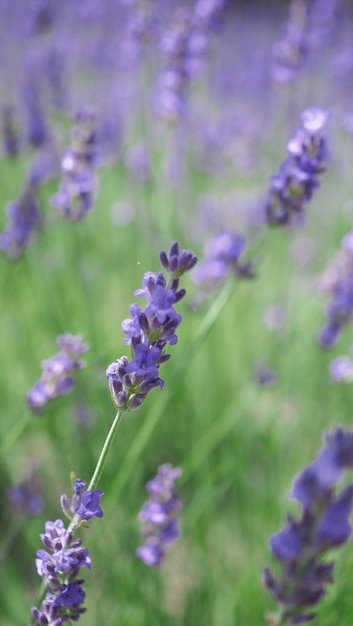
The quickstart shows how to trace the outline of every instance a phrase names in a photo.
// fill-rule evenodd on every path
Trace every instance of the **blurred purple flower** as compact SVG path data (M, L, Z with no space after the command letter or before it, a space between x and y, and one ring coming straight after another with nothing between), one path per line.
M335 276L326 290L332 298L326 310L327 323L319 332L318 339L321 345L326 348L330 348L335 345L343 329L353 319L353 278L352 274L353 264L353 254L352 239L353 233L349 232L342 240L342 246L340 254L340 262L338 266L332 268Z
M165 546L174 543L180 536L180 532L178 516L182 508L180 500L176 492L175 485L176 481L181 477L182 472L180 468L174 468L169 464L165 464L160 466L156 477L147 483L146 488L150 495L149 499L143 506L138 518L143 524L141 531L142 535L147 538L145 544L137 549L137 555L145 564L155 567L159 566L162 562L165 556Z
M219 234L207 243L204 248L205 254L205 258L193 272L192 277L195 283L205 291L211 294L222 284L230 272L240 277L249 278L253 278L253 270L251 264L244 264L240 262L240 257L245 249L246 245L246 238L227 229L222 229Z
M49 401L61 395L65 395L71 391L74 387L74 380L71 373L82 368L85 362L77 358L89 349L89 346L83 342L82 335L74 335L67 333L57 338L58 345L62 348L60 352L49 359L42 362L43 370L42 376L29 391L27 395L27 403L34 412L41 413Z
M336 484L342 477L344 471L353 467L353 433L338 426L333 432L326 435L326 446L318 455L315 461L305 469L295 480L290 496L300 503L302 510L298 520L289 514L285 527L269 540L272 552L280 564L280 572L277 576L266 566L263 572L263 582L278 603L282 617L280 623L275 615L270 616L272 625L301 623L313 620L317 614L310 609L317 604L326 593L326 586L333 581L334 562L324 562L328 551L347 542L353 533L350 519L353 503L353 485L348 485L337 493Z
M10 259L16 259L20 257L33 240L35 234L39 229L42 223L42 219L37 200L37 183L29 181L20 199L9 203L6 210L7 216L7 224L4 230L0 234L0 247Z
M29 515L35 515L39 513L43 510L43 499L41 491L41 485L38 478L33 474L31 475L12 487L8 491L9 497L15 509L19 510L22 513Z
M296 221L297 225L304 214L306 205L311 199L315 189L319 186L319 175L324 172L328 156L327 143L324 133L324 129L327 119L327 111L317 108L311 108L303 111L301 115L302 127L288 144L289 158L280 165L279 172L269 180L271 184L269 195L265 205L265 218L267 223L271 225L286 226Z
M65 151L61 161L62 179L58 192L51 199L52 204L60 209L63 216L72 221L80 221L93 206L96 183L95 169L98 163L98 157L96 143L96 113L91 107L84 107L76 114L76 124L72 131L72 146Z

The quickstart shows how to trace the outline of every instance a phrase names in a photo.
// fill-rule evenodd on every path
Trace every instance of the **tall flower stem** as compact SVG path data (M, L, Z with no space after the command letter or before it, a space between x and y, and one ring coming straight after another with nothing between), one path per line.
M105 441L102 449L96 466L89 484L86 491L93 491L97 486L103 471L104 466L111 446L115 437L116 433L121 422L123 417L124 411L118 410L113 421Z

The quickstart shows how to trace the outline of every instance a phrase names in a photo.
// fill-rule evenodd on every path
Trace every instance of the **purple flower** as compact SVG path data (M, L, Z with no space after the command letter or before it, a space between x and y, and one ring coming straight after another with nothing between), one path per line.
M82 335L74 335L67 333L57 338L57 342L62 349L59 353L49 359L42 361L43 371L41 379L37 381L27 394L27 403L34 411L38 413L42 411L50 400L70 392L74 387L74 380L71 374L84 366L84 361L78 358L81 354L89 349L89 346L83 342Z
M100 518L103 517L103 512L100 506L100 501L105 492L97 490L95 491L88 491L83 494L81 498L81 503L76 509L76 513L83 519L87 521L95 516Z
M86 592L82 585L86 582L79 575L83 566L91 570L91 561L88 549L82 546L82 539L75 539L75 533L86 521L94 516L102 518L103 514L99 504L104 492L98 491L84 491L85 482L73 476L72 495L71 502L66 495L61 496L61 500L63 511L71 520L67 529L62 520L50 521L45 523L45 532L40 536L45 548L37 551L36 566L38 575L44 579L47 593L39 609L33 606L32 613L36 623L40 626L59 626L65 622L77 622L86 609L82 606L85 600Z
M296 478L290 495L300 503L302 511L298 519L289 516L285 527L270 539L270 546L275 557L280 564L280 571L276 576L267 566L263 572L263 582L280 606L280 612L286 616L286 624L302 623L314 619L316 613L306 613L307 608L316 605L325 594L327 585L333 582L334 563L321 563L328 551L347 542L351 538L352 528L350 521L353 505L353 485L348 485L339 492L337 486L345 469L353 467L353 432L346 431L339 427L326 436L326 446L318 455L315 461L310 465ZM271 625L279 624L275 615L271 616Z
M0 235L0 247L10 259L15 259L20 257L33 240L35 234L39 229L42 223L42 219L37 200L37 186L29 182L26 187L24 192L19 200L10 203L7 207L7 224L4 230Z
M353 317L353 276L352 278L353 260L352 233L348 233L343 239L340 253L337 261L333 263L329 270L335 277L331 280L326 290L331 297L330 302L326 310L326 316L327 320L326 325L319 331L318 340L321 345L326 348L330 348L335 345L344 327L349 324Z
M331 378L335 383L339 383L345 381L353 381L353 363L351 359L347 356L339 356L331 362L330 367Z
M324 109L312 108L303 111L301 117L303 128L299 130L293 139L289 141L287 148L289 153L289 158L280 166L278 174L272 177L270 181L271 185L269 194L265 206L265 218L268 224L282 226L291 224L294 220L298 223L299 218L303 216L306 205L311 199L315 189L319 186L319 175L324 172L328 156L327 145L324 130L327 119L327 113Z
M164 464L159 467L157 476L147 483L146 488L150 495L149 499L143 506L138 518L143 524L141 531L142 535L147 538L145 544L137 550L137 556L148 565L156 567L160 565L165 556L165 546L174 543L180 536L180 532L178 516L182 508L180 500L176 492L175 485L176 481L180 478L182 472L180 468L174 468L169 464Z
M108 367L106 373L113 402L120 410L127 411L133 410L141 406L149 392L157 387L163 388L164 382L159 375L159 367L171 357L165 351L167 345L175 345L177 341L176 331L182 320L182 316L173 308L185 295L185 289L179 289L180 277L195 265L197 260L191 251L180 249L178 243L174 242L170 249L169 258L165 251L161 251L160 258L163 266L167 269L169 276L168 282L163 273L146 272L143 279L143 287L135 291L136 296L146 298L147 304L144 311L138 304L133 303L130 308L131 318L125 319L122 323L122 328L128 337L123 341L132 348L132 357L130 361L124 356Z
M52 204L60 209L63 216L72 221L80 221L93 206L96 183L95 171L98 161L96 145L96 116L94 110L89 107L85 107L76 114L76 124L72 132L72 147L66 149L61 161L62 179L59 190L52 198Z
M253 278L253 270L251 264L244 264L240 261L240 257L245 249L246 245L246 238L233 232L228 229L222 229L213 239L206 243L205 248L205 259L197 266L192 275L194 281L205 293L209 292L211 294L222 284L230 272L240 277Z

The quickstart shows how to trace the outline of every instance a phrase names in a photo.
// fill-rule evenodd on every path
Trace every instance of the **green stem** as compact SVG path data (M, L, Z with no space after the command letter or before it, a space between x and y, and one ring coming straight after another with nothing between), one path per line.
M109 451L114 439L119 426L122 420L124 413L122 410L118 410L109 431L100 454L97 464L87 489L87 491L92 491L97 486L101 476L107 457Z

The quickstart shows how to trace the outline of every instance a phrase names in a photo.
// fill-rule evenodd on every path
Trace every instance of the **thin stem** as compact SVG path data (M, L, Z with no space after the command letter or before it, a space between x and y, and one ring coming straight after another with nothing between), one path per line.
M109 431L100 454L97 464L87 489L87 491L92 491L97 486L101 476L107 457L110 448L112 444L117 431L122 419L124 412L120 410L118 410Z

